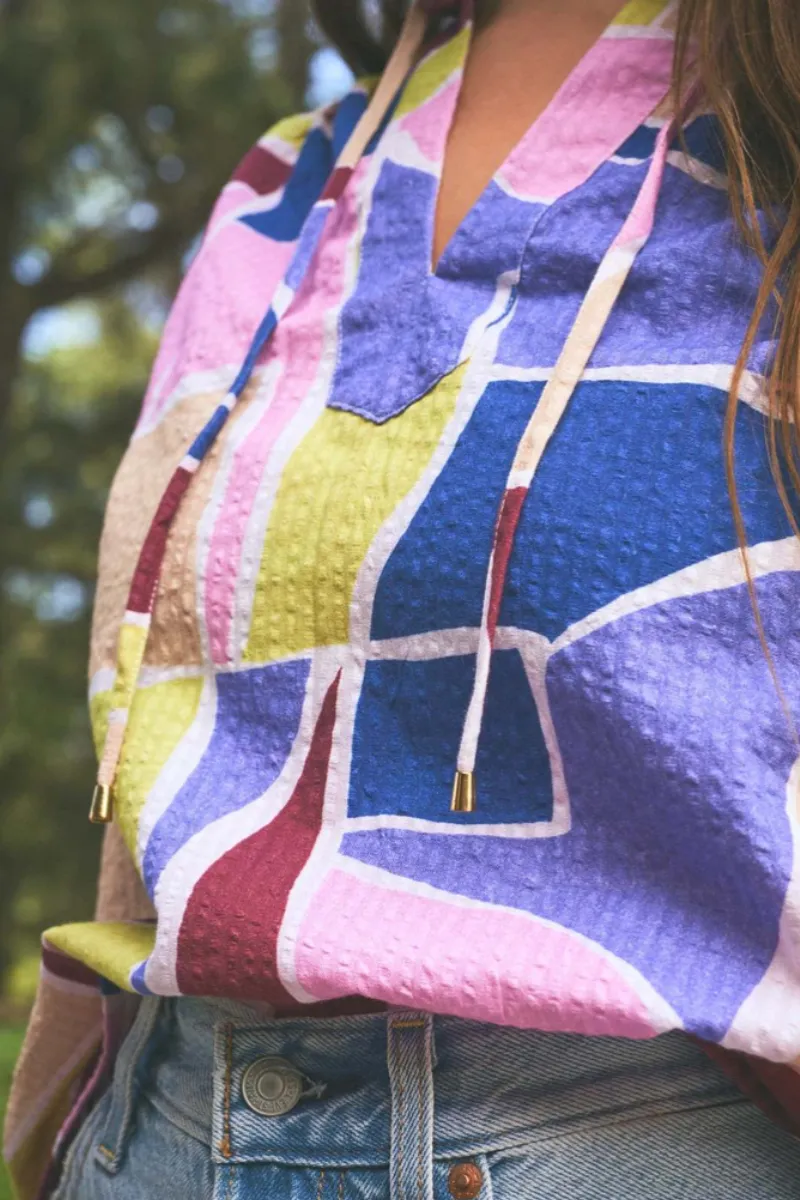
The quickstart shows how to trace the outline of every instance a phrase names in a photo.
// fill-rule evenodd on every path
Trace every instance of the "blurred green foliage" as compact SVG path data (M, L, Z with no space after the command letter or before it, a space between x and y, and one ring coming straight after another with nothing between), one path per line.
M31 984L30 961L42 926L70 915L79 919L90 915L98 844L97 832L87 825L84 812L94 763L85 710L86 678L85 663L96 549L107 489L136 413L154 342L124 303L110 299L100 306L101 329L95 345L50 351L43 361L25 364L7 417L0 460L0 533L4 568L0 612L2 620L0 771L0 905L12 918L0 932L0 962L6 966L5 991L22 1000Z
M14 1063L20 1048L23 1032L21 1025L0 1027L0 1114L4 1111ZM0 1163L0 1200L12 1200L12 1192L5 1168Z
M0 7L0 246L7 270L0 272L0 890L0 997L6 1009L27 999L34 984L39 933L47 924L91 915L99 837L85 820L94 763L86 713L86 657L97 544L108 487L137 413L164 312L218 191L247 147L280 115L303 104L310 59L317 49L302 0L4 0ZM14 1048L14 1034L0 1033L0 1054Z

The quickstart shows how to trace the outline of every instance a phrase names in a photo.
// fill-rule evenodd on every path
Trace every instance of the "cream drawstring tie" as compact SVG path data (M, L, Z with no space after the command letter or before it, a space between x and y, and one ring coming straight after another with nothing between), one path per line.
M452 812L473 813L477 804L475 765L487 698L491 662L509 564L524 503L547 444L556 429L600 339L637 256L651 235L669 147L679 121L676 115L659 133L649 171L625 224L603 258L547 384L519 442L498 511L486 579L473 688L463 728L451 801Z

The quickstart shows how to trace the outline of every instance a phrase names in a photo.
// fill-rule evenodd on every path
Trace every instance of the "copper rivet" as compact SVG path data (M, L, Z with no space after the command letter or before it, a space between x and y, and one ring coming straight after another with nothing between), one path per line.
M456 1164L450 1169L448 1183L450 1194L455 1200L476 1200L480 1193L483 1185L483 1177L480 1168L473 1163Z

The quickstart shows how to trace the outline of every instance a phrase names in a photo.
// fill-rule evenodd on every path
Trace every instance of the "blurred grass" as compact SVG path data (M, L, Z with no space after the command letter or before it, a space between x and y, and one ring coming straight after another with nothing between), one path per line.
M4 1115L13 1067L20 1048L24 1029L23 1024L0 1025L0 1118ZM11 1200L12 1196L11 1188L4 1166L0 1165L0 1200Z

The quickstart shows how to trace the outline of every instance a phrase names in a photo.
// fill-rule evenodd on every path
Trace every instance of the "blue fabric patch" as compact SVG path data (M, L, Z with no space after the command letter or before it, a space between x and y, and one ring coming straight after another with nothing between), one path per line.
M250 213L239 218L243 223L264 236L278 242L292 242L298 238L307 217L323 191L335 162L330 139L322 129L316 128L311 130L303 145L295 167L277 206L265 211Z
M321 196L336 162L367 106L367 98L363 92L355 91L346 96L338 105L333 120L332 137L319 127L312 129L303 144L296 164L277 206L268 210L244 215L239 219L257 232L278 242L291 242L299 237L306 219ZM366 151L370 153L385 127L385 121Z
M727 397L721 390L693 385L585 381L578 387L540 465L524 507L510 562L500 624L528 629L553 640L568 627L622 595L715 554L735 549L738 545L725 478L722 436ZM371 635L377 640L478 625L497 509L518 441L541 393L542 383L497 383L489 386L437 480L386 564L377 588ZM740 405L737 439L739 497L750 544L787 537L792 533L771 477L762 415Z
M475 657L471 655L426 661L373 661L367 665L355 723L348 815L354 817L389 813L463 825L546 821L552 819L553 801L549 758L535 704L520 655L516 650L494 652L487 701L476 767L480 810L474 814L450 813L451 793L462 729L474 679Z
M356 90L346 95L337 105L333 121L332 138L332 158L334 162L338 159L359 121L366 110L368 103L367 95L362 91Z
M371 634L373 639L393 638L449 628L473 627L480 624L486 574L497 513L516 447L545 385L492 384L486 390L436 481L385 566L376 589Z
M705 115L696 119L686 128L683 139L692 157L723 174L727 174L727 165L723 138L718 118L712 115ZM681 139L676 139L675 149L682 150L683 146Z
M683 136L677 135L671 144L671 148L677 151L681 151L686 147L692 157L722 173L726 172L724 145L718 119L710 114L695 118L683 131ZM615 151L615 156L628 159L644 160L650 158L654 151L659 129L648 125L642 125Z
M646 160L653 154L659 130L648 125L642 125L619 147L614 156L627 159Z

